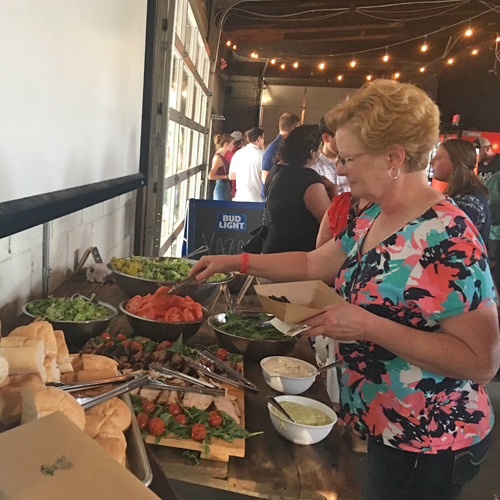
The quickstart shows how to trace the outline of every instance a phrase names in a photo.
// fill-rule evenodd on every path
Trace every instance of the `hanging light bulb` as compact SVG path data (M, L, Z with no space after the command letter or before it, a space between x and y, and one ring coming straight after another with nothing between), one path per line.
M424 42L420 49L421 49L422 52L426 52L428 48L427 39L426 35L424 41Z
M453 58L449 58L447 61L447 63L451 65L452 64L454 63L454 59Z
M270 63L274 65L276 62L277 61L273 58L274 59L271 59Z
M256 60L259 56L256 52L254 57Z
M323 62L319 64L319 69L322 70L325 68L325 63Z
M337 78L338 81L341 81L343 77L343 75L338 75Z
M422 73L425 72L425 67L422 67L418 70Z
M372 75L367 75L366 78L368 81L371 81L372 77Z
M298 68L299 65L298 62L295 62L293 65L294 68Z
M394 79L398 79L400 77L400 73L398 72L393 75Z
M231 42L229 39L226 43L227 46L231 46Z
M285 64L281 64L280 68L283 69L285 69Z
M353 58L351 62L350 61L350 65L353 69L356 65L356 62L354 58L354 55Z
M388 47L386 47L386 51L385 54L382 59L383 59L384 62L388 62L389 58L388 49Z
M251 55L252 58L256 57L255 56L255 52L252 52Z
M477 55L478 54L478 50L477 49L473 49L472 51L472 55Z
M470 21L469 24L468 28L465 32L465 36L469 37L473 34L473 30L471 28Z
M235 43L232 47L233 50L236 50L237 46Z
M496 43L500 42L500 38L498 35L495 40Z

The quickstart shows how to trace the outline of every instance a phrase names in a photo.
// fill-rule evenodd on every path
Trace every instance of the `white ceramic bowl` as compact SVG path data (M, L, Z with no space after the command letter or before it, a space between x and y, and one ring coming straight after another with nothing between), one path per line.
M299 359L282 356L271 356L262 359L260 362L261 369L265 380L270 387L279 392L293 395L302 393L309 389L314 382L317 374L317 368L311 364ZM275 359L280 359L282 358L286 358L295 360L305 365L315 373L314 375L307 377L295 377L279 375L268 370L264 365L267 361Z
M284 417L280 418L271 411L272 406L268 403L268 409L272 424L278 433L288 440L296 444L303 445L308 445L317 443L326 438L337 421L337 415L330 407L318 401L312 399L299 396L287 395L282 395L275 398L279 402L288 401L311 407L321 411L327 415L333 422L322 426L316 426L293 423Z

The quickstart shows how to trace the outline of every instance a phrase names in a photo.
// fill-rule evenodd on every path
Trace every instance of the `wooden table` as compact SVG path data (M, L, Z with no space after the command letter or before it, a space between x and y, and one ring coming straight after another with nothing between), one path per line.
M360 489L350 463L349 453L340 428L337 424L326 439L314 445L306 446L296 445L286 440L276 432L271 423L266 404L266 396L278 394L265 383L259 364L245 361L245 375L261 389L258 394L247 392L245 396L245 409L246 427L250 432L263 431L264 434L249 438L246 443L245 458L231 457L229 463L202 459L200 465L194 466L184 460L181 450L159 446L149 445L151 454L159 468L170 478L259 498L278 500L293 500L297 499L314 500L356 500L360 498ZM68 280L54 292L53 296L69 296L76 292L84 294L96 293L96 298L116 306L125 298L117 286L111 283L99 285L87 283L82 276ZM198 333L186 342L189 346L198 343L208 345L218 343L213 331L205 324ZM330 404L323 381L318 377L312 387L302 395ZM290 355L313 362L313 355L306 339L301 339ZM126 334L132 331L125 316L120 315L111 322L110 333L115 334L120 331ZM242 308L259 310L260 306L255 295L248 295L243 299ZM218 302L213 312L220 312L226 309L225 302Z

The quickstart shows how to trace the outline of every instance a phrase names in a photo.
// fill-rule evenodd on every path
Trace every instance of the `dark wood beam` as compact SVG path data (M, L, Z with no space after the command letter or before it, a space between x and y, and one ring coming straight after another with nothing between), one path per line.
M357 25L347 25L337 26L335 25L307 27L301 28L283 28L276 25L263 25L247 26L246 29L240 29L236 27L224 30L234 36L245 35L256 31L273 30L279 31L284 33L288 32L301 33L320 31L340 31L363 30L372 30L401 28L406 26L406 22L391 22L389 23L363 24ZM301 23L307 22L307 20L300 20Z

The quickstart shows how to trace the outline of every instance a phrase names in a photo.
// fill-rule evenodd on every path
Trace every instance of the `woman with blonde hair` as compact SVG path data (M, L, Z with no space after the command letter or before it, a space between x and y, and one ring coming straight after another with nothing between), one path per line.
M476 165L476 151L474 146L471 142L461 139L450 139L441 143L438 147L435 154L430 163L433 168L433 179L449 183L443 193L453 199L456 204L466 213L481 235L486 246L488 246L491 217L490 209L488 205L488 190L474 172Z
M485 386L495 374L499 366L500 350L498 319L494 290L485 248L469 218L447 197L429 186L425 170L429 155L437 140L439 127L439 110L426 93L413 85L387 80L376 80L328 113L327 122L336 135L338 150L337 174L346 176L353 195L374 202L335 239L310 252L295 252L272 255L203 256L190 272L203 271L195 277L200 281L216 273L236 270L278 282L316 280L332 283L346 302L331 304L320 314L306 321L308 336L326 335L338 341L337 356L345 362L339 375L341 417L358 432L368 437L368 477L363 496L363 500L449 500L457 498L465 484L476 475L488 449L494 417Z
M228 177L229 173L229 163L225 157L225 154L233 150L235 140L230 134L218 134L214 138L214 142L217 149L212 161L212 166L209 175L209 179L217 181L214 191L213 198L215 200L222 200L231 201L231 182Z

